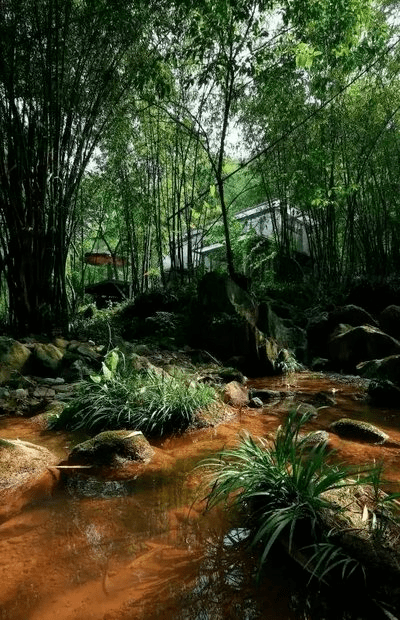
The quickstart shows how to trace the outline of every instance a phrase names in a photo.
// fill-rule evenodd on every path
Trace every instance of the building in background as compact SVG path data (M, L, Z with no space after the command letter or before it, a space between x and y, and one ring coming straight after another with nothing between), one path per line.
M294 251L309 256L309 247L307 234L302 214L294 208L282 208L278 201L271 204L266 202L245 209L235 214L235 219L242 224L242 231L243 237L253 230L260 239L268 239L279 238L285 235ZM165 273L171 272L172 262L176 265L180 271L187 271L189 264L189 254L191 254L191 261L194 268L202 266L205 271L211 271L221 264L221 250L225 247L223 242L207 243L207 233L200 230L192 230L190 237L190 243L186 235L176 249L175 261L172 261L170 254L164 258L163 265Z

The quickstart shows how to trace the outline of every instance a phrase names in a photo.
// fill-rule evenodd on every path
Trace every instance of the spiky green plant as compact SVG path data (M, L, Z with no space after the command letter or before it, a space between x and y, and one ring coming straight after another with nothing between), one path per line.
M323 533L322 516L324 509L340 512L326 497L326 492L343 487L364 484L369 477L370 469L365 470L363 477L358 468L329 464L326 443L310 447L306 437L301 438L298 433L303 424L309 420L310 412L299 416L297 411L291 411L283 426L279 429L271 446L265 440L253 438L249 435L244 436L237 447L225 451L217 458L207 459L203 464L210 472L211 490L208 496L209 508L223 501L242 511L251 529L251 543L261 547L260 564L264 563L272 547L277 540L285 540L291 552L294 541L301 546L317 544L321 540L326 543ZM326 548L325 560L337 562L338 558ZM313 547L314 556L317 550Z
M210 386L193 381L191 376L183 372L172 377L166 373L151 370L138 372L124 364L120 353L114 351L109 353L103 365L101 374L92 376L88 381L83 382L77 396L51 424L52 429L85 430L92 432L122 428L141 430L144 434L161 435L170 432L184 429L191 425L197 412L208 408L216 399L216 391Z
M303 551L310 551L310 556L305 566L311 573L310 581L314 577L321 581L325 581L327 576L334 571L339 571L340 576L343 581L349 578L356 573L361 573L364 581L366 580L366 575L364 566L355 558L351 557L337 542L331 542L330 537L330 533L328 533L325 540L321 540L303 549Z

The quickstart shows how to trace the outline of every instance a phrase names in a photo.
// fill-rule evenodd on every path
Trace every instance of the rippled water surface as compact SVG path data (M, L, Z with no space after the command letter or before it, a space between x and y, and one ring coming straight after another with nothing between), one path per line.
M305 617L296 610L296 598L303 587L301 572L280 552L274 552L260 586L254 582L254 561L249 553L239 549L247 531L230 522L223 508L206 513L202 484L203 472L194 468L201 459L237 442L240 433L246 430L257 436L264 436L276 429L289 405L323 391L335 396L336 405L320 409L318 418L310 423L310 429L327 429L332 421L344 416L367 420L376 424L391 436L388 445L380 446L345 441L332 434L332 445L338 450L338 458L352 463L383 461L387 478L396 485L400 477L400 411L372 408L365 402L363 385L356 381L300 373L289 378L261 379L252 382L253 386L293 392L293 399L272 403L260 410L244 409L226 422L213 429L206 429L155 443L158 461L134 481L101 481L82 475L67 480L51 498L31 506L0 525L0 620L142 620L146 619L209 620L243 619L298 620ZM45 433L36 427L34 420L0 419L0 437L25 439L46 446L62 458L67 454L72 438L64 433Z

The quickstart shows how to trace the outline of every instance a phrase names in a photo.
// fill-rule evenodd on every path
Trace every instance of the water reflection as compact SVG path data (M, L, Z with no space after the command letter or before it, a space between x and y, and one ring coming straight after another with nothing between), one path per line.
M331 600L331 612L320 601L330 599L309 587L301 571L278 549L274 550L258 586L255 577L256 558L247 544L248 529L230 523L226 512L222 508L206 514L198 490L201 474L192 472L195 465L203 456L235 443L241 430L264 436L276 429L287 409L288 401L281 400L259 411L242 411L240 415L219 427L169 439L161 447L175 463L173 467L143 475L128 481L102 480L82 475L67 479L62 491L47 502L35 506L7 522L0 538L0 620L163 620L170 618L178 620L257 620L263 618L270 620L338 619L342 616ZM331 422L342 417L365 418L381 427L391 436L392 444L381 446L359 444L332 436L332 441L340 459L352 463L384 460L386 473L396 484L400 476L400 417L397 412L369 407L360 384L301 374L290 378L289 387L294 394L292 403L301 400L315 392L334 392L336 405L325 407L310 424L310 430L328 429ZM280 378L256 381L258 387L283 390L287 388ZM18 422L17 432L9 422L2 421L3 428L11 438L14 432L24 439L23 423L31 424L26 420ZM28 426L27 437L40 443L42 438ZM66 437L60 434L50 440L66 445Z
M85 498L102 498L104 499L116 497L123 497L132 493L134 489L134 481L101 480L94 478L78 476L68 478L65 485L66 492L71 496Z

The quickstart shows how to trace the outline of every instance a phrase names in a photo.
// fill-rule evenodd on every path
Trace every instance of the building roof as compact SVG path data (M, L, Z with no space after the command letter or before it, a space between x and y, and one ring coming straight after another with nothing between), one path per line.
M223 247L225 245L222 243L215 243L210 245L202 247L195 251L203 255L210 253L215 250Z

